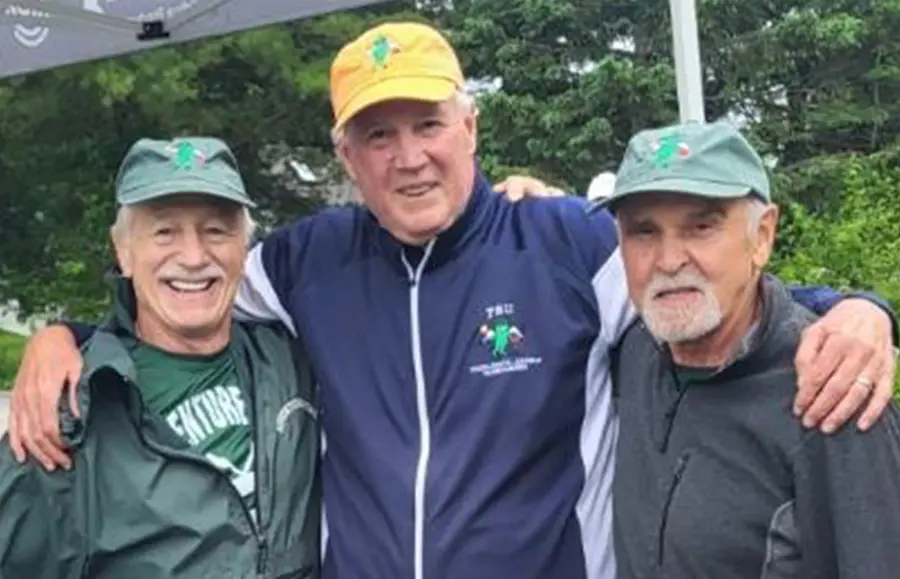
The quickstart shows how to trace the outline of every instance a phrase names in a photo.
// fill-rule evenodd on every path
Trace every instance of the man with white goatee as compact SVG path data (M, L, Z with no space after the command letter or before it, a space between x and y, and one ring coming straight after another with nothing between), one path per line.
M797 378L794 361L802 331L815 321L812 314L794 301L778 279L761 271L770 257L778 219L778 208L770 202L770 185L762 161L746 140L730 125L685 125L641 132L631 140L608 204L617 214L620 244L630 296L641 317L624 335L615 376L620 422L614 490L614 530L619 579L650 577L709 579L727 577L738 579L778 578L857 579L896 576L900 563L900 415L894 403L868 434L846 427L831 436L805 429L790 409ZM860 375L852 387L860 398L868 397L873 383Z
M609 354L632 317L613 220L608 213L589 214L582 199L563 197L512 202L498 194L477 163L477 111L454 49L438 31L426 25L402 22L377 25L343 47L331 65L331 94L335 151L360 193L365 206L334 209L297 220L268 234L248 255L244 283L235 303L240 315L282 323L296 332L307 348L316 373L325 445L321 475L327 526L323 579L614 579L611 492L617 419L610 395ZM838 369L833 373L799 372L807 381L797 394L827 424L847 420L845 396L859 374L877 383L874 396L848 401L850 410L866 406L871 420L881 414L879 391L890 392L891 373L880 363L890 344L891 319L878 304L817 288L796 293L799 300L826 313L808 344L820 368ZM52 409L61 387L28 369L46 368L74 347L68 331L31 343L23 359L18 397ZM42 429L19 429L40 440Z

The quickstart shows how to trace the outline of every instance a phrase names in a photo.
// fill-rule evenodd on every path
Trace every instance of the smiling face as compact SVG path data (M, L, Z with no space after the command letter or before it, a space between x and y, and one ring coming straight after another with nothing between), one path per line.
M661 340L673 344L699 340L724 327L728 330L730 322L754 307L755 285L771 251L777 219L775 206L754 205L749 198L726 200L711 200L679 194L654 193L625 198L617 208L622 253L631 297L651 333Z
M420 246L451 226L462 212L468 200L474 181L475 125L474 110L453 98L442 103L401 100L388 101L366 108L348 122L346 133L338 145L338 153L346 169L360 190L365 204L384 228L400 241Z
M132 279L137 299L137 331L142 339L170 351L200 351L221 349L228 342L232 303L242 274L247 244L247 222L243 209L236 204L216 200L207 196L178 195L127 207L124 222L113 228L113 239L118 260L124 276Z

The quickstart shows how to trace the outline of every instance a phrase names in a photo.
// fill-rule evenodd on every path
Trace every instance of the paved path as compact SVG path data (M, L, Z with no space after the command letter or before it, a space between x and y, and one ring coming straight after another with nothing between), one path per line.
M8 408L8 395L4 393L0 393L0 435L6 431L7 424Z

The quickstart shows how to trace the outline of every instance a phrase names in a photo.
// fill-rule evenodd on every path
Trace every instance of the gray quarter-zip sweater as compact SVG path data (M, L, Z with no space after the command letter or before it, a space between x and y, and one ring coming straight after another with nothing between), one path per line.
M623 338L615 364L616 395L620 422L614 490L614 533L619 579L888 579L900 577L900 412L895 404L869 433L861 434L852 422L831 437L805 430L791 410L796 388L794 357L802 329L814 320L810 313L795 303L777 279L766 275L761 282L763 308L760 321L731 361L720 369L699 370L675 367L666 348L659 345L639 321Z

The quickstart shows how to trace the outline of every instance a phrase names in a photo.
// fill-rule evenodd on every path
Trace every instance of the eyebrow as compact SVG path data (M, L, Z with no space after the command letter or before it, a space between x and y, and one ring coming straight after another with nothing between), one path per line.
M693 219L699 219L711 217L723 217L727 216L729 208L722 204L713 202L706 203L702 208L690 213L689 217Z
M707 218L723 218L727 216L729 208L723 204L710 201L696 210L689 213L687 217L689 221L694 220L701 220ZM652 211L648 211L625 219L621 219L624 225L629 227L655 225Z

